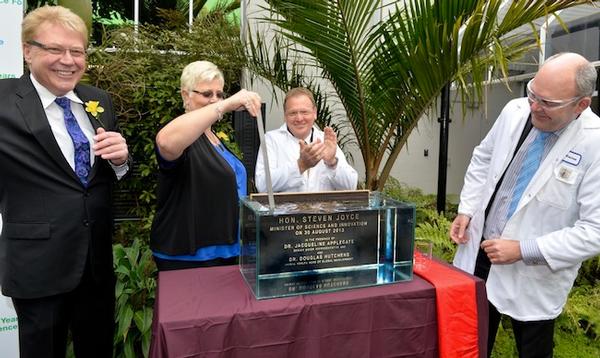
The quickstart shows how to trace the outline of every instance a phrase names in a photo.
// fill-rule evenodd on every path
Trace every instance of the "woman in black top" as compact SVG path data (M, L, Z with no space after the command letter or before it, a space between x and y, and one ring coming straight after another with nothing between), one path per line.
M242 164L220 141L211 128L212 124L221 119L223 114L244 107L255 117L262 103L258 94L243 89L226 100L223 95L224 80L221 71L213 64L207 61L198 61L185 66L181 78L181 94L186 112L168 123L156 136L156 151L160 170L159 179L157 211L153 222L151 236L151 247L159 270L166 270L236 263L239 252L238 219L240 198L246 195L246 173Z

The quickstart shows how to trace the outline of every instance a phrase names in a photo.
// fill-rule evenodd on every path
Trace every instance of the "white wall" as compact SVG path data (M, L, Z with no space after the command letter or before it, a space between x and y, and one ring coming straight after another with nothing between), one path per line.
M489 86L487 96L487 103L479 105L478 108L467 108L466 113L463 119L460 98L456 98L455 92L451 92L451 106L449 134L447 180L447 195L458 195L462 187L464 174L469 163L473 149L480 143L489 130L505 104L511 99L521 96L522 86L518 83L511 83L511 93L504 84L494 84ZM400 154L392 170L391 175L400 181L414 187L420 188L426 193L437 193L437 188L440 126L437 120L440 113L432 113L430 117L421 118L418 126L410 136L407 144ZM424 150L428 150L428 157L424 156ZM439 102L436 109L439 112Z

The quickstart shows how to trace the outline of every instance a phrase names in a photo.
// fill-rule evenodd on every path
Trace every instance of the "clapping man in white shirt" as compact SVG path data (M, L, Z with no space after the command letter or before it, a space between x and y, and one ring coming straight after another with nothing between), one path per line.
M356 170L349 165L343 153L337 144L337 137L332 128L327 127L322 131L314 125L317 115L316 106L313 95L307 88L294 88L287 93L284 102L285 123L280 128L268 132L265 137L273 188L274 192L311 192L341 190L356 190L358 176ZM261 151L265 149L261 146L256 164L255 177L256 186L259 192L266 192L265 168Z

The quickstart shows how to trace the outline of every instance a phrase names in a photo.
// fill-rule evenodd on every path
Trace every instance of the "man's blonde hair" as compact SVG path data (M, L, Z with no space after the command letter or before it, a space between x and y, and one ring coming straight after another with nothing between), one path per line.
M306 88L302 87L297 87L289 90L286 94L284 101L284 109L285 111L288 99L293 97L300 96L305 96L309 98L311 100L313 107L316 107L316 103L314 97L314 96L311 91Z
M69 9L61 6L53 6L45 5L34 10L28 13L23 20L21 25L22 29L21 38L23 43L33 40L41 26L47 23L61 26L65 28L79 33L83 36L85 45L87 48L88 40L88 30L86 25L80 17Z

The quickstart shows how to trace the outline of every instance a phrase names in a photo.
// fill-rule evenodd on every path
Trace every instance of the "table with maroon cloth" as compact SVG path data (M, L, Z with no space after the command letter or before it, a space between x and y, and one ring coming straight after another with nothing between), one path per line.
M256 300L240 274L238 266L215 267L160 272L159 276L150 353L150 357L242 357L247 358L292 357L344 357L438 357L438 343L435 287L415 274L412 281L329 293L303 295L274 299ZM478 308L479 356L486 357L485 338L487 334L487 305L484 282L466 274L475 281L476 297Z

